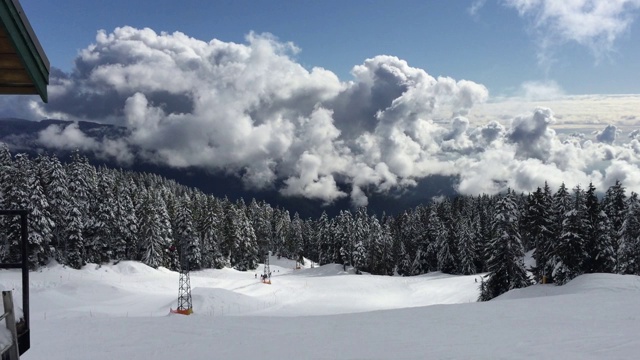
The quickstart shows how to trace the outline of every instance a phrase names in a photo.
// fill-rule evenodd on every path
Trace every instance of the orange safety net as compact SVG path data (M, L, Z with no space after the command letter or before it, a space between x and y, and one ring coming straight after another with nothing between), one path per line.
M172 313L185 315L189 315L193 313L192 307L188 309L175 309L177 310L170 309L171 314Z

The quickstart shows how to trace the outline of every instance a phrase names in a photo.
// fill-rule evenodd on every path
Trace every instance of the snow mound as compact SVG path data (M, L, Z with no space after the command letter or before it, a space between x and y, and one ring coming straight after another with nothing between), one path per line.
M263 302L254 297L238 293L233 291L220 288L203 288L199 287L192 290L192 304L195 314L213 316L245 315L264 308ZM172 309L178 307L175 301Z
M107 272L113 272L117 274L125 275L140 274L149 274L156 273L158 270L148 266L140 262L132 261L120 261L119 263L103 265L96 268L97 270L102 269Z
M623 275L600 273L594 274L587 274L579 276L560 288L565 294L580 293L603 292L626 292L624 291L640 292L640 276L632 275Z
M557 286L554 284L540 284L521 289L516 289L508 292L492 300L510 300L554 296L578 294L606 293L629 292L640 293L640 276L630 275L621 275L613 274L597 273L595 274L586 274L579 276L562 286Z
M282 256L279 260L276 256L270 256L269 259L269 263L271 267L276 266L283 268L287 268L291 269L295 268L296 264L296 262L297 261L283 257Z
M294 272L294 274L308 276L308 277L321 276L351 275L355 274L355 270L352 268L347 268L347 271L344 271L343 265L337 264L328 264L317 267L301 269Z

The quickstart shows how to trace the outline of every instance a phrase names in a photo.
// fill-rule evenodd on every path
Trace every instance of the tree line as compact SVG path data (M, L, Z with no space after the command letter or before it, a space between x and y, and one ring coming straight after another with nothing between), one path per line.
M232 267L242 271L255 269L268 253L302 261L307 258L320 264L336 263L374 274L411 276L436 271L452 274L486 273L480 285L480 300L488 300L509 290L543 282L562 284L583 273L603 272L640 275L640 204L636 192L628 194L618 181L599 198L593 185L568 189L563 183L554 193L547 184L529 194L517 194L512 191L497 195L462 196L422 205L395 216L369 214L366 208L342 211L331 219L325 212L317 219L305 219L264 202L220 199L156 175L94 166L76 151L65 165L56 156L38 155L34 160L25 154L12 155L6 146L0 146L0 209L29 209L29 266L34 269L52 260L78 269L86 264L135 259L153 267L162 266L173 270L186 266L193 269ZM17 217L0 217L0 262L20 261L20 225ZM535 265L527 268L524 263L525 252L531 251Z

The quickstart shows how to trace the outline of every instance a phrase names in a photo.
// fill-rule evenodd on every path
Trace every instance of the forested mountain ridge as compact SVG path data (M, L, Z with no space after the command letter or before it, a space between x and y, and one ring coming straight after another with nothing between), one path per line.
M568 189L563 185L554 193L546 186L529 195L508 193L494 196L462 196L416 207L397 216L378 216L368 213L366 208L342 211L333 218L324 213L318 219L304 218L266 203L214 197L154 174L125 171L90 165L87 159L76 152L68 164L63 164L55 157L40 155L33 159L22 153L14 157L4 145L0 150L0 208L29 208L29 264L34 269L52 259L77 269L85 264L130 259L155 267L177 268L181 255L191 269L231 267L241 270L255 269L267 251L290 258L308 258L321 264L338 263L376 274L417 275L433 271L455 274L489 273L482 285L481 300L487 300L514 288L524 287L531 283L527 270L532 270L534 281L551 281L562 284L583 273L596 272L639 274L638 256L640 252L640 204L636 193L626 194L620 182L609 188L600 202L593 187ZM0 259L13 262L19 259L19 223L6 216L1 221ZM523 254L533 248L537 267L524 269Z

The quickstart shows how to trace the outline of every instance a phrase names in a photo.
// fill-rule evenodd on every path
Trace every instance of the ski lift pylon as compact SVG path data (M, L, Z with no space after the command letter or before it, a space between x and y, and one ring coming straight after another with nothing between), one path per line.
M271 279L270 281L271 273L269 262L270 253L268 250L265 255L264 266L264 270L262 276L262 282L266 284L271 284Z

